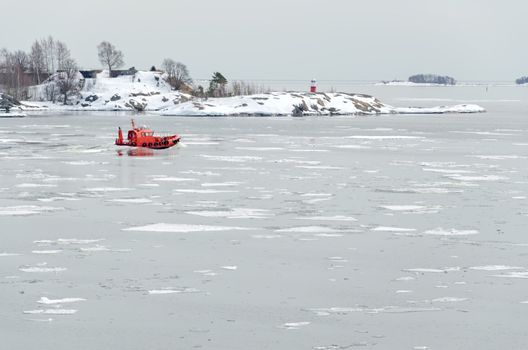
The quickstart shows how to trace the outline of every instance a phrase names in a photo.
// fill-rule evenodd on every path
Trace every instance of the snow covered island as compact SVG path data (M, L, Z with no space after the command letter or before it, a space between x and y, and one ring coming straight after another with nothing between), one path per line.
M32 87L30 91L32 102L44 108L52 110L81 111L156 111L192 99L191 95L185 94L172 90L170 86L163 78L163 73L158 71L139 71L132 75L109 77L108 71L103 71L94 78L83 79L79 76L80 83L82 87L77 95L70 98L67 105L49 102L55 89L53 80L49 80L43 84Z
M32 102L21 103L19 107L23 110L51 110L74 111L147 111L168 116L269 116L352 115L408 114L476 113L485 111L482 107L474 105L443 106L431 108L397 108L384 103L374 97L362 94L342 93L276 92L242 96L215 98L199 98L171 89L170 85L165 81L163 73L158 71L139 71L132 75L113 77L109 77L108 71L104 71L95 78L79 79L82 86L78 93L70 97L67 104L60 103L61 99L57 98L55 103L49 102L50 94L54 92L53 79L31 88Z
M470 113L485 112L485 108L475 105L442 106L429 108L412 107L404 108L392 107L369 95L342 93L316 93L282 92L273 92L271 93L223 98L211 98L207 100L195 100L175 105L160 111L161 115L186 116L225 116L229 115L242 116L271 116L275 115L290 116L325 115L366 115L389 114L433 114L456 113Z

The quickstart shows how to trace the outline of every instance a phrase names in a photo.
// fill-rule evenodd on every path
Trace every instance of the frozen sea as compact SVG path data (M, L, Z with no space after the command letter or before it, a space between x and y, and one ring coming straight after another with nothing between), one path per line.
M76 114L45 114L19 119L0 119L0 324L1 348L10 349L353 349L521 349L527 345L528 293L528 88L516 87L409 87L363 86L355 90L375 95L395 106L427 106L476 102L489 110L486 114L355 117L256 118L184 118L137 115L136 121L162 132L175 131L184 137L181 146L163 151L118 150L113 144L118 124L128 128L130 115L106 113Z

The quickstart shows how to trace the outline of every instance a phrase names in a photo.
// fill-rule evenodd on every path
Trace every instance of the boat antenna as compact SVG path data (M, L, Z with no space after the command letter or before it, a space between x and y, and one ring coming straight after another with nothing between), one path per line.
M131 119L132 129L135 129L136 128L135 125L134 119L133 118Z

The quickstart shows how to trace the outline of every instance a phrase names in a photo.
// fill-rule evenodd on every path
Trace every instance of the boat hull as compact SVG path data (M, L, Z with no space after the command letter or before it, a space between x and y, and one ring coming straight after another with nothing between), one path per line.
M166 149L174 146L178 144L180 140L180 136L174 135L173 136L161 138L151 139L142 139L140 138L136 140L122 140L116 139L115 144L119 146L138 147L153 149Z

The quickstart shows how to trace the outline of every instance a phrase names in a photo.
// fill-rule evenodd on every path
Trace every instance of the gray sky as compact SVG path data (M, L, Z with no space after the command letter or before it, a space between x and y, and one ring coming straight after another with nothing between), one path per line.
M207 78L217 69L230 79L332 79L361 80L404 79L415 73L434 73L450 75L459 80L512 80L522 75L528 75L528 27L526 20L528 1L520 0L270 0L263 1L241 0L106 0L77 1L73 0L0 0L2 12L9 10L13 15L2 15L0 21L0 47L28 50L33 40L50 34L68 45L79 64L85 68L99 68L96 47L101 40L108 40L124 52L126 65L142 69L160 65L163 58L169 57L187 64L194 79Z

